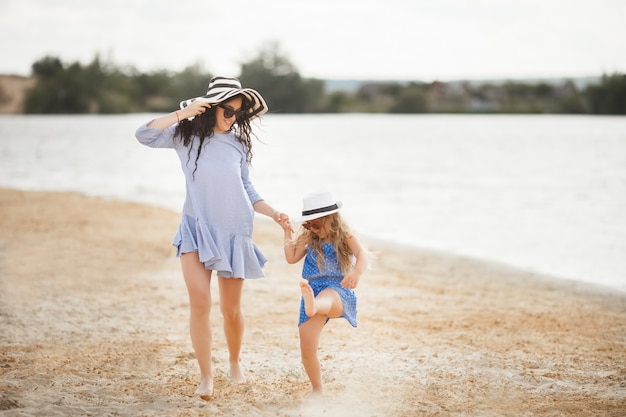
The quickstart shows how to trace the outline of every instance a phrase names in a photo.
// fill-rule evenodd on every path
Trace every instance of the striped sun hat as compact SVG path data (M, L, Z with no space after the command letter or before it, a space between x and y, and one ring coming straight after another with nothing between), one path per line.
M262 96L255 90L248 88L242 88L239 79L217 76L210 80L206 95L185 100L180 102L180 108L182 109L186 107L195 100L203 101L212 104L220 103L240 94L246 97L252 104L248 112L250 118L254 118L260 116L269 110Z

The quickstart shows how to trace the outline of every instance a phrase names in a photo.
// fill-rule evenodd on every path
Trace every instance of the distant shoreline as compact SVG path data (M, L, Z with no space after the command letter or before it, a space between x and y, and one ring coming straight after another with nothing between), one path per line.
M13 75L0 75L0 114L23 114L23 109L26 90L34 86L36 82L35 77L25 77Z
M398 83L407 85L411 83L424 84L440 82L454 88L467 84L475 86L490 84L498 86L508 82L526 83L533 84L544 83L550 85L558 85L570 80L578 89L585 89L588 85L600 83L602 76L586 76L584 77L549 77L527 78L478 79L438 80L427 81L415 80L388 80L328 79L322 80L327 93L354 93L364 85L370 84ZM24 102L26 90L36 85L36 78L31 76L25 76L9 74L0 74L0 114L24 114Z

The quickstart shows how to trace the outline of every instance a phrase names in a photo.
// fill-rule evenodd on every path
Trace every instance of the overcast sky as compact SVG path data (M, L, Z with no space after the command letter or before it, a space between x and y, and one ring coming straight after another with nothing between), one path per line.
M302 76L326 79L359 79L434 80L565 77L592 76L616 72L626 73L626 0L321 0L309 1L287 0L263 1L247 0L108 0L97 2L78 0L0 0L0 74L28 75L33 62L47 55L56 56L66 63L78 61L84 64L91 62L96 55L119 66L131 65L142 71L166 69L177 71L194 64L201 64L204 71L224 75L238 75L241 63L256 57L261 48L277 41L281 53L290 59Z

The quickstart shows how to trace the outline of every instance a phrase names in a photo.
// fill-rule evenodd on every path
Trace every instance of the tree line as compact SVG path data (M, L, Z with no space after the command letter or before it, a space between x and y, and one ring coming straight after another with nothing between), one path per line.
M540 82L535 83L508 81L499 83L445 82L364 82L354 91L328 91L324 80L302 77L296 67L274 46L261 49L257 56L242 64L238 77L244 86L249 86L261 92L272 113L342 113L353 112L376 113L498 113L607 114L626 115L626 74L605 74L594 84L579 89L572 81L566 80L559 84ZM77 62L66 64L57 57L47 56L32 64L32 74L37 83L25 94L24 112L49 114L90 113L104 114L142 112L169 112L178 107L180 100L201 95L206 91L208 81L214 74L203 70L199 65L192 65L179 72L162 70L149 73L142 73L133 68L121 68L111 63L104 62L97 56L86 66Z

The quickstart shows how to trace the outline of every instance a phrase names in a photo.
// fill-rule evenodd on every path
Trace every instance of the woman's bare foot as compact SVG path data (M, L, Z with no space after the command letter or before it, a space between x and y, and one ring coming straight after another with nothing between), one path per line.
M247 382L240 364L237 362L230 364L230 377L231 381L238 384L243 384Z
M199 385L194 394L196 396L198 396L204 400L209 400L213 394L213 377L208 377L202 379Z
M305 312L308 317L313 317L316 313L315 298L313 290L306 279L300 279L300 285L301 291L304 302Z

